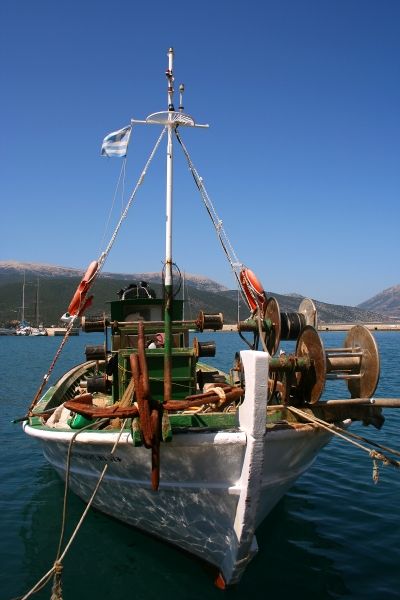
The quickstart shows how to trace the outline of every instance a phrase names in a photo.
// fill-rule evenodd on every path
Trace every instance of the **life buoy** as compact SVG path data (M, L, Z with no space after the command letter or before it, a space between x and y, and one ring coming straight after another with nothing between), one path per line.
M77 315L81 315L84 311L91 303L93 297L92 296L86 299L86 296L91 284L94 277L98 270L98 262L93 260L90 264L81 281L78 286L70 303L68 309L68 313L73 316Z
M251 311L256 310L258 306L263 312L265 308L266 299L263 287L261 283L257 277L254 272L247 268L240 270L240 282L248 304Z

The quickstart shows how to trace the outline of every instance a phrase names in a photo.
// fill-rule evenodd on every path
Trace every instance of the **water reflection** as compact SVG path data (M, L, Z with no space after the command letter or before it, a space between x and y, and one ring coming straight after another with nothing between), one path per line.
M186 600L189 588L191 598L221 598L221 593L213 585L214 569L178 549L159 541L96 511L91 510L78 537L65 561L63 585L65 598L119 598L130 592L137 599L165 597ZM258 531L259 553L250 565L238 586L229 591L229 596L235 599L248 597L251 593L259 596L261 590L265 590L265 595L274 598L281 594L283 585L286 596L293 593L298 598L332 598L346 595L349 591L333 559L328 557L331 551L341 552L340 543L324 535L310 518L311 514L318 514L318 507L306 497L302 488L297 488L280 502ZM53 563L58 541L64 485L47 466L37 470L37 488L22 512L19 532L24 548L19 580L10 593L14 594L25 592ZM68 535L84 509L84 504L72 494L68 506ZM35 597L48 598L48 589Z

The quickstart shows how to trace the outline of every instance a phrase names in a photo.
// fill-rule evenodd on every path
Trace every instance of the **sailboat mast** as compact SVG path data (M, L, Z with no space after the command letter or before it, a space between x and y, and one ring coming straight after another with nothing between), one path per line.
M24 272L24 276L22 292L22 304L21 319L22 324L25 320L25 270Z
M36 327L40 326L39 325L39 278L37 278L36 295L36 312L35 316L36 322Z
M171 362L172 360L172 300L173 296L172 283L172 212L173 190L173 120L169 117L168 126L166 178L166 246L165 269L165 302L164 323L165 327L164 352L164 400L168 402L171 398L172 386ZM166 72L168 87L168 111L172 114L174 110L173 99L173 60L174 52L172 47L168 52L168 68Z

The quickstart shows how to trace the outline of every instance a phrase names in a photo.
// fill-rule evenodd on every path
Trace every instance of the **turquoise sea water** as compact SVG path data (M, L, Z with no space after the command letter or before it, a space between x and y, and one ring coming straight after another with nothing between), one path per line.
M379 485L372 483L372 463L365 454L335 439L321 452L314 465L281 501L261 526L257 534L259 552L247 569L240 584L229 591L221 592L213 586L214 570L191 556L91 509L64 563L63 584L63 600L176 599L266 598L301 599L349 598L363 600L400 599L400 472L388 467L381 467ZM24 414L60 342L60 338L1 337L0 342L0 432L1 436L0 487L0 599L8 600L28 591L53 563L58 543L63 493L63 484L44 460L39 445L22 432L20 425L11 425L11 419ZM381 352L381 378L376 397L400 396L400 334L393 332L377 332L375 336ZM385 410L386 422L381 432L355 424L351 430L400 449L400 412ZM56 368L56 376L83 359L84 345L100 341L101 335L83 335L70 339ZM237 341L236 334L224 333L204 337L217 339L219 367L230 368ZM82 513L85 504L71 494L68 511L70 530ZM329 333L323 335L326 347L340 346L345 334ZM329 397L345 397L345 386L331 384L326 392ZM50 599L50 587L33 597Z

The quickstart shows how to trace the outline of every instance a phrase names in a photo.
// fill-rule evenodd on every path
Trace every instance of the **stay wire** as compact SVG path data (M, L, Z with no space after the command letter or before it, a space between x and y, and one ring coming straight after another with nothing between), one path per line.
M168 127L164 127L155 145L135 186L123 211L116 227L104 252L101 253L98 260L98 266L94 274L88 282L86 289L85 297L103 267L107 257L114 243L122 223L126 217L133 201L139 188L143 182L151 162ZM28 410L29 415L39 400L41 394L60 355L62 350L68 339L73 327L75 321L80 315L81 305L76 313L68 325L64 337L48 371L44 376L41 384ZM82 298L81 304L84 302Z
M123 211L123 204L125 184L126 170L126 165L127 157L125 156L122 163L120 172L115 189L111 205L105 225L103 234L99 249L99 255L101 252L101 248L102 248L106 238L106 236L114 209L118 192L120 186L121 178L122 178L121 208L121 215Z
M165 134L167 127L164 127L151 153L139 178L133 190L117 224L108 244L104 252L100 256L98 261L99 265L99 269L98 272L100 272L111 249L115 241L116 237L123 222L127 215L131 205L139 188L143 182L146 175L151 162Z
M211 200L206 190L202 179L198 173L192 161L188 151L176 128L175 130L175 134L178 141L181 146L187 160L191 172L204 204L216 231L217 236L223 249L242 294L243 295L242 288L237 270L238 266L242 267L242 265L239 261L227 235L223 227L221 219L219 219Z

